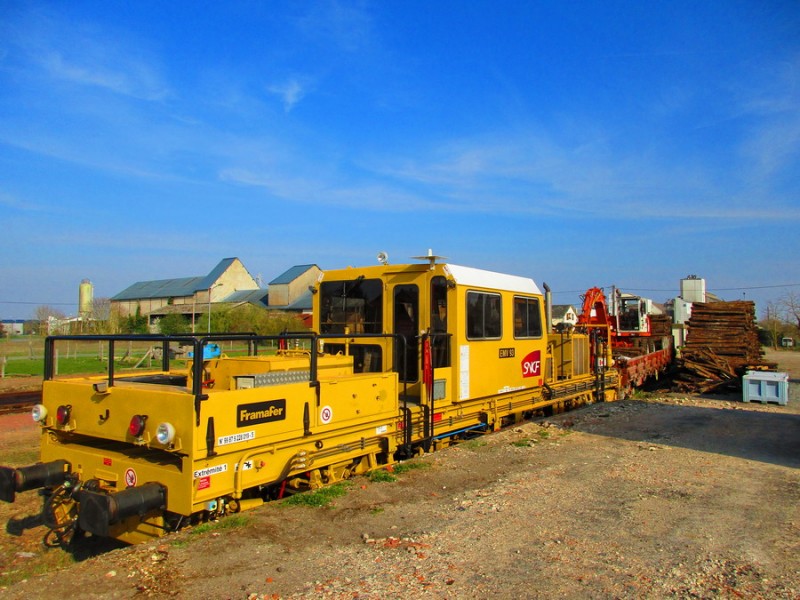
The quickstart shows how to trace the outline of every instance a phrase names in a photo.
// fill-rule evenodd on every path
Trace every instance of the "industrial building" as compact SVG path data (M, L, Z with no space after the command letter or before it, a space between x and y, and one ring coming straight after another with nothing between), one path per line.
M302 315L311 313L311 297L308 288L318 277L320 270L317 265L311 264L294 266L271 281L266 289L262 288L237 257L222 259L207 275L169 279L137 282L111 298L111 312L124 318L138 313L147 317L149 326L156 327L160 319L169 314L177 313L185 316L193 324L211 312L213 306L224 304L228 307L250 304L269 310L291 311Z

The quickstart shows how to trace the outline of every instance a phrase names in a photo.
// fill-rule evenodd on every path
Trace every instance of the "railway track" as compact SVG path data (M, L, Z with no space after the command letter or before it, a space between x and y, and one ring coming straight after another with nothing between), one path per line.
M28 411L32 408L34 404L40 403L42 399L42 390L27 390L25 391L16 391L0 393L0 415L5 414L23 412Z

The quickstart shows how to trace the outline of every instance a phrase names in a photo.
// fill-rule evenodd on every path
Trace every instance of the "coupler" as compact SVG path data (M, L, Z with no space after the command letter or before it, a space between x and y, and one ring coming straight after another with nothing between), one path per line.
M45 487L55 487L64 483L70 471L70 464L65 460L61 459L46 463L38 463L30 466L17 468L7 467L0 467L0 500L11 503L15 501L15 493Z
M82 530L98 536L108 537L112 526L130 517L138 515L141 519L150 511L158 509L164 509L166 504L166 488L158 483L149 483L128 489L114 493L97 492L84 489L76 494L79 503L78 522L78 527Z

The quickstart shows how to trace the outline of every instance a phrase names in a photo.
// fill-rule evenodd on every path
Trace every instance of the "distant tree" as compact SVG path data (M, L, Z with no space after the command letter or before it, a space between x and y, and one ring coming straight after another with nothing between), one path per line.
M49 334L48 324L51 319L64 319L65 315L63 312L48 305L42 305L36 308L35 313L36 321L38 321L39 327L38 333L41 335L45 335Z
M6 335L5 329L2 323L0 323L0 337L2 337ZM9 332L9 336L10 338L10 334Z
M295 314L281 311L267 311L252 305L244 305L223 312L221 311L212 313L212 330L218 332L245 333L252 332L261 335L277 335L284 331L304 331L308 329L304 324Z
M784 311L786 319L791 321L798 328L800 328L800 293L789 291L778 300L778 305Z
M147 317L141 314L141 307L138 305L135 315L129 315L123 319L120 324L120 329L122 333L132 334L143 333L148 333L148 321Z
M778 348L781 338L787 328L787 324L784 318L782 318L783 314L781 306L778 302L768 302L766 306L764 318L759 323L761 330L764 334L761 340L762 344Z
M107 297L96 297L92 301L89 326L87 330L94 333L103 334L115 333L117 324L112 317L111 300Z
M41 305L36 308L35 315L36 319L41 322L45 322L51 317L61 319L65 319L65 314L61 311L50 306L46 305Z
M111 299L107 297L97 297L92 299L91 318L96 321L107 321L110 319L111 309Z
M160 333L167 335L174 335L188 332L190 329L190 324L188 320L184 315L176 313L172 313L166 315L158 322Z

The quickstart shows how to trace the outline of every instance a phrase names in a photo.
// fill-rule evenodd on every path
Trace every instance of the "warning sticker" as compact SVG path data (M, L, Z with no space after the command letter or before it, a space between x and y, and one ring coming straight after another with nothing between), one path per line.
M126 487L132 487L136 486L137 480L137 474L133 468L129 468L125 471L124 478Z
M332 408L329 406L323 406L320 412L320 419L323 424L327 424L331 422L333 414L332 413Z
M223 436L218 437L217 444L219 446L237 443L251 440L255 439L255 430L244 432L235 434Z
M227 464L222 464L215 466L206 468L194 471L194 477L196 479L224 472L226 472L228 468Z
M200 490L206 489L210 488L211 484L211 480L210 476L207 476L199 478L197 485L197 489Z

